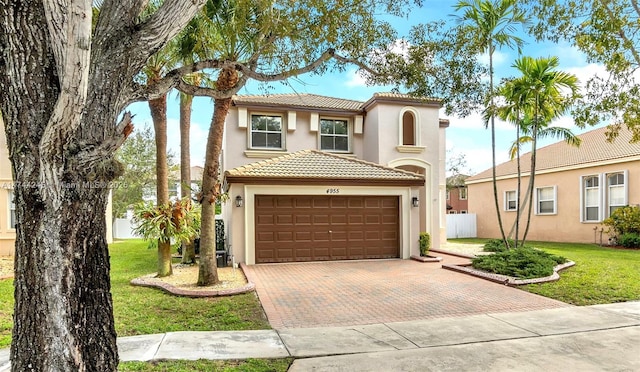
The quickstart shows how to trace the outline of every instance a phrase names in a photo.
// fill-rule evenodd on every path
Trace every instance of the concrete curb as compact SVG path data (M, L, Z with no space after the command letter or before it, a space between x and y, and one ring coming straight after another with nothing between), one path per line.
M195 298L210 297L215 297L235 295L250 292L255 290L255 285L247 276L246 271L242 269L244 275L248 282L245 286L239 288L216 290L187 290L179 288L168 283L151 281L145 279L144 277L136 278L130 281L130 285L154 288L160 289L168 293L178 296Z
M471 268L471 264L459 265L451 265L443 264L441 268L449 270L467 274L474 276L497 283L498 283L510 286L517 286L522 285L542 283L556 281L561 278L558 272L567 268L574 266L576 262L570 261L568 262L554 267L554 273L551 275L546 277L529 279L518 279L514 277L498 274L490 273Z

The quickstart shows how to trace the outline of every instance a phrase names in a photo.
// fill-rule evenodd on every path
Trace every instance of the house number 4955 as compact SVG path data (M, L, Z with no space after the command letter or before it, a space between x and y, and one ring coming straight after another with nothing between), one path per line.
M330 188L326 190L326 193L329 194L338 194L340 191L340 189L336 188Z

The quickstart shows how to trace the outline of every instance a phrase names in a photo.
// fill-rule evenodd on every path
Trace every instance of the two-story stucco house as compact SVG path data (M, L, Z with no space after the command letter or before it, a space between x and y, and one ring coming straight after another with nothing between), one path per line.
M418 99L406 95L387 93L377 94L365 102L306 94L293 94L262 96L236 96L226 122L222 159L224 185L230 199L223 207L230 253L235 262L255 263L386 258L397 257L405 259L419 254L418 241L420 231L431 233L434 248L445 241L445 130L449 121L439 119L440 102L433 99Z
M600 243L600 232L603 228L602 221L610 215L613 210L622 206L640 204L640 144L629 142L633 134L625 128L621 130L618 138L612 143L606 141L604 127L580 135L582 142L580 147L571 146L561 141L538 150L532 217L528 240L569 242ZM469 191L469 212L477 214L477 236L484 238L496 238L500 236L494 204L491 168L465 180ZM507 233L511 227L516 217L517 195L516 162L513 160L496 166L497 183L502 219ZM523 196L529 180L530 152L522 156L523 179L521 192ZM522 235L526 221L526 213L520 230ZM604 233L603 244L607 244L608 236Z

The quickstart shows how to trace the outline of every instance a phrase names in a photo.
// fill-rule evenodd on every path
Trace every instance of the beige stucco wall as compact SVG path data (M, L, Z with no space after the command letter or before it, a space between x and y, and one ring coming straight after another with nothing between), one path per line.
M250 157L252 152L249 147L250 125L250 118L252 114L278 114L283 116L283 127L288 128L288 111L257 109L247 108L247 128L239 128L239 114L238 107L232 107L227 117L225 125L225 136L223 166L223 170L231 169L268 158L280 156L285 154L308 149L319 149L319 131L311 131L311 111L296 111L295 115L296 119L295 129L288 129L284 131L284 150L258 150L265 155L258 157ZM349 120L351 137L350 139L351 153L337 153L356 157L362 159L364 154L363 134L354 134L354 115L346 114L318 113L320 118L337 118Z
M15 229L9 227L9 197L8 193L12 186L12 174L8 151L7 143L5 133L4 124L0 118L0 256L14 255Z
M414 166L423 170L417 172L425 175L425 188L418 194L420 199L421 211L424 215L418 232L428 232L432 239L432 247L438 247L446 241L446 223L444 218L445 204L444 184L446 180L444 174L445 152L446 137L444 128L440 128L439 121L439 108L435 105L430 106L410 105L400 102L382 102L374 104L367 109L367 115L365 119L365 130L366 140L375 139L371 142L367 142L367 148L365 160L379 163L392 167ZM401 148L401 136L402 116L405 111L413 112L418 129L418 140L415 147L410 148ZM377 148L370 143L377 144Z
M255 208L254 199L256 195L327 195L327 186L311 186L255 185L233 184L229 191L230 200L227 204L227 211L231 217L231 223L229 241L233 258L236 263L243 262L249 264L255 264L255 229L254 224L255 218L254 214ZM420 229L420 208L411 208L411 197L419 192L418 188L404 187L340 186L330 188L338 188L340 195L396 195L400 197L400 236L401 258L407 259L412 255L419 255L418 236ZM239 195L244 199L244 207L235 207L234 199Z
M531 225L527 240L594 243L594 228L601 229L603 225L597 222L581 222L580 218L581 204L580 200L582 176L628 171L628 204L633 205L640 204L640 160L605 165L567 169L560 172L539 172L536 176L535 187L557 186L557 213L553 215L535 215L535 208L531 221ZM469 212L477 214L477 229L478 237L485 238L496 238L500 236L494 204L492 184L490 180L482 183L468 183L468 198ZM515 190L517 183L516 178L498 180L498 195L501 214L507 234L515 221L516 211L504 211L504 191ZM528 177L523 177L522 196L528 182ZM603 239L606 244L609 237L603 233ZM521 227L520 237L525 227ZM526 215L522 220L526 222ZM599 243L599 232L597 238Z

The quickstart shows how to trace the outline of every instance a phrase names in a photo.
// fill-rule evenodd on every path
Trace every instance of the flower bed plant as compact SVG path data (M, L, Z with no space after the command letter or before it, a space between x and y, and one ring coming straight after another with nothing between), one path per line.
M477 269L493 273L515 277L521 279L529 279L549 276L553 274L555 266L567 262L566 258L547 253L537 249L529 247L522 247L520 248L507 250L484 256L480 256L472 260L472 266Z

